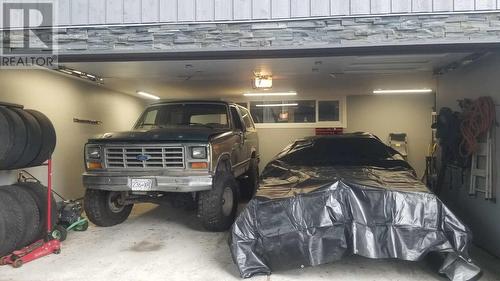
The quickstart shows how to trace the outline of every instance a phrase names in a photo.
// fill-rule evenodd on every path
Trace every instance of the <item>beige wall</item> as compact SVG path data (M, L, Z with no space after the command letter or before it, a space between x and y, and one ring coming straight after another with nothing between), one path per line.
M36 109L46 114L52 121L55 127L57 135L57 146L53 156L54 164L54 186L55 190L70 198L82 196L84 190L81 183L81 174L84 170L83 161L83 145L90 136L107 131L124 130L130 129L144 107L142 100L84 82L45 71L3 70L0 73L0 83L2 87L0 94L0 101L22 104L27 108ZM0 171L0 184L11 184L16 180L17 171L8 172ZM100 126L87 125L73 122L74 117L85 119L99 120L103 122ZM29 169L36 176L46 180L46 169L41 167Z
M431 115L434 104L434 95L414 95L372 96L351 96L347 98L348 125L347 132L367 131L376 135L383 141L388 143L388 137L390 132L402 132L407 133L408 139L408 161L415 169L418 175L422 175L425 170L425 159L431 139L431 125L432 119Z
M447 188L443 189L443 199L456 211L460 214L465 223L469 225L473 233L475 243L492 253L500 257L500 225L498 217L500 216L500 203L497 202L500 198L500 183L498 175L500 159L500 128L496 129L496 152L494 168L496 179L496 193L497 203L484 200L482 195L478 195L476 198L468 196L468 189L469 187L467 179L464 186L455 186L451 189ZM500 54L493 54L485 58L472 64L443 76L439 80L439 85L437 97L437 102L438 108L443 107L449 107L455 110L459 110L457 100L465 98L476 98L482 96L491 96L494 100L496 104L496 112L497 120L500 120L500 81L499 77L500 71Z
M420 176L425 171L425 158L431 138L431 114L434 103L434 95L381 96L365 95L347 96L347 125L346 132L354 132L361 131L370 132L376 135L386 143L390 132L404 132L408 134L409 154L408 160ZM314 135L314 128L296 128L292 129L258 129L259 134L261 157L261 169L285 146L294 140L302 137Z
M314 135L314 128L292 128L288 129L282 128L277 129L275 128L272 129L268 128L259 128L258 131L259 140L260 160L260 169L262 170L269 161L279 152L287 145L293 141L304 137Z

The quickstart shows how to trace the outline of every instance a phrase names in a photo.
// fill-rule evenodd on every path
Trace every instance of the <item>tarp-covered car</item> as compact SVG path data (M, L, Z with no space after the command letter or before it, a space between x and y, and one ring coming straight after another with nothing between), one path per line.
M481 270L471 262L467 250L472 237L469 229L417 178L414 170L399 154L372 135L358 133L335 136L312 137L296 141L287 147L272 160L263 171L258 192L239 216L233 226L229 242L233 259L239 269L241 276L245 278L258 274L269 274L274 270L321 264L332 262L350 254L354 254L370 258L394 258L416 262L431 252L443 253L445 257L439 271L451 280L469 280L478 276Z

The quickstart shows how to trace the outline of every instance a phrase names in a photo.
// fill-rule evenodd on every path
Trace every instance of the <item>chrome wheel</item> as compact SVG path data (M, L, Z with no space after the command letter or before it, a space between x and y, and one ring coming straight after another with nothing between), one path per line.
M222 211L224 216L230 216L232 212L234 205L234 194L232 188L228 186L229 187L225 187L222 196Z
M107 195L108 201L107 199L108 208L114 213L119 213L123 211L125 207L125 206L121 201L121 196L120 192L109 192L108 197Z

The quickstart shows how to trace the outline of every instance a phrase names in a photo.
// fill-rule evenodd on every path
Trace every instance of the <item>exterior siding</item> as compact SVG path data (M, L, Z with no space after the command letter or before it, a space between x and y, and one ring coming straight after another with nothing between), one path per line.
M460 43L471 44L479 42L500 43L500 13L485 13L481 14L469 13L470 14L428 15L402 15L382 17L382 16L310 19L269 22L199 23L160 24L144 26L94 26L60 29L56 36L59 54L70 53L110 53L125 51L132 53L151 52L207 51L220 50L249 50L316 48L331 48L402 45L427 44L455 44Z
M106 21L106 2L101 0L89 0L88 17L89 15L88 23L91 24L97 24L102 23Z
M58 0L59 17L58 24L64 26L70 25L129 24L140 23L197 22L255 20L278 20L297 18L346 16L381 15L423 13L491 11L500 10L500 0Z
M234 21L235 20L245 20L252 19L252 1L250 0L232 0L233 4ZM226 19L229 20L231 19Z

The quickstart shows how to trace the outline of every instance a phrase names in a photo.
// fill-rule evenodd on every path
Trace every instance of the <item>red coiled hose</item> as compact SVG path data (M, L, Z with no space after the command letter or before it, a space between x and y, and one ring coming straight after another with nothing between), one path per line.
M496 122L496 116L495 103L491 97L481 97L469 102L464 106L463 119L460 127L462 136L461 149L462 156L470 156L479 150L478 138L488 132Z

